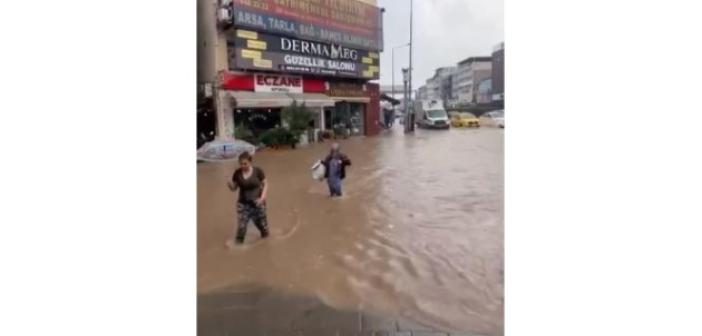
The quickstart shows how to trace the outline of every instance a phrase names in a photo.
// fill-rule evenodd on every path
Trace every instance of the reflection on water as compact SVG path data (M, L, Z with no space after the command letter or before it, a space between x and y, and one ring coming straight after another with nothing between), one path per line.
M400 131L375 137L350 139L342 142L342 149L353 160L342 198L330 200L325 183L312 180L309 168L313 162L326 154L327 144L294 150L260 152L253 163L266 171L270 185L268 205L271 239L259 240L257 231L251 224L244 246L229 251L223 244L232 234L235 224L235 194L228 191L225 183L236 167L235 163L198 165L198 292L205 293L252 283L264 285L296 295L315 296L330 305L342 309L360 308L380 314L406 317L441 329L503 334L503 131L498 129L456 130L446 131L417 131L416 135L404 136Z

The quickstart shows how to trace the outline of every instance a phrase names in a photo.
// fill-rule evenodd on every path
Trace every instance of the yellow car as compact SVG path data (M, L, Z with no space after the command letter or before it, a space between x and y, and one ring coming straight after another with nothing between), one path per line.
M451 126L456 127L480 127L480 122L478 118L474 115L470 113L456 113L451 115Z

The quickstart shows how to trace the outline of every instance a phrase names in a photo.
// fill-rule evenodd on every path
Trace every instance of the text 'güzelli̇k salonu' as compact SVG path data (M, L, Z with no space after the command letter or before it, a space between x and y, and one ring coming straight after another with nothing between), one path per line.
M320 131L342 127L352 135L373 135L379 132L379 85L370 81L379 79L379 54L383 49L382 13L374 0L198 0L198 132L221 138L233 138L235 128L245 127L257 135L268 129L282 126L281 109L295 101L305 104L316 115L309 127Z

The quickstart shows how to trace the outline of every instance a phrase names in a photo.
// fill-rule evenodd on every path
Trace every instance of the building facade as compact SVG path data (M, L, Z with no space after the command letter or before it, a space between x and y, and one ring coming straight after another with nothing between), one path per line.
M456 73L453 79L452 95L456 100L458 104L471 104L478 103L478 86L484 79L491 78L492 62L491 57L470 57L458 63Z
M477 104L490 104L492 101L492 78L486 78L479 83L478 86L476 101Z
M418 100L428 100L428 90L426 85L422 85L422 86L418 88L416 98Z
M443 67L435 70L434 76L428 79L423 87L425 89L419 88L424 91L421 94L425 100L440 100L445 101L453 99L452 91L453 83L453 77L456 71L456 67ZM418 96L420 95L418 91Z
M492 100L504 104L504 84L505 86L504 76L505 72L504 71L504 41L495 47L492 56Z
M320 130L343 127L354 135L373 135L379 132L379 86L369 81L379 79L379 53L383 50L382 31L382 13L373 0L353 0L335 3L306 0L287 2L272 0L198 0L197 52L198 56L198 136L212 128L217 138L234 138L236 127L244 127L256 134L271 128L282 126L281 110L295 101L305 104L316 115L310 126ZM203 110L216 117L208 119L200 116Z

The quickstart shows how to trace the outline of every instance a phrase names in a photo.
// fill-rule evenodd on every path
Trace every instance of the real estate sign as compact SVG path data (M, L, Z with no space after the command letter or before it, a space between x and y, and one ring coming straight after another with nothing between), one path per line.
M235 26L275 34L297 37L303 39L331 43L374 51L379 51L383 49L382 32L382 15L378 7L358 1L340 0L234 0L231 5L232 9L232 18Z

